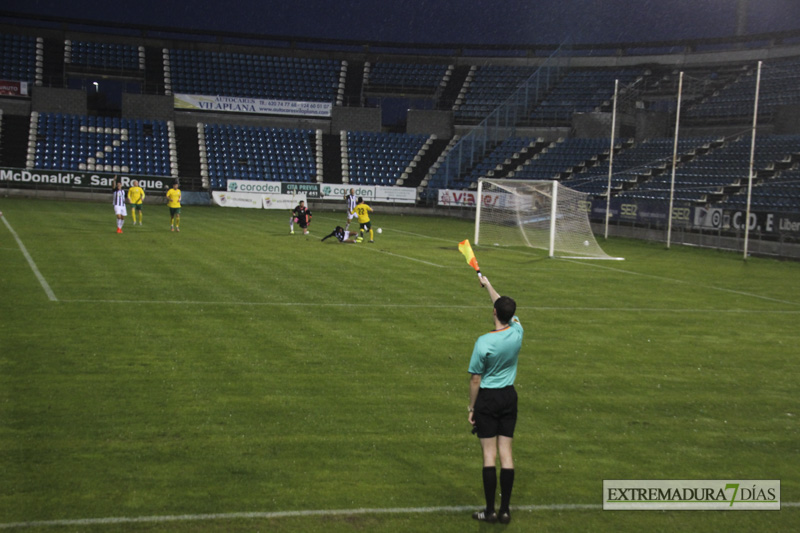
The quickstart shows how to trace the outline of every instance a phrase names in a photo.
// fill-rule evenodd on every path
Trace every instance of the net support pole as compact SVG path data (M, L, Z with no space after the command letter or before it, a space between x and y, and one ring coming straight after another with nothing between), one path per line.
M557 215L558 193L558 181L553 179L552 183L550 224L549 247L549 257L554 257L555 237L556 231Z
M678 146L682 92L684 71L680 71L677 101L676 119L674 136L672 165L670 191L668 214L668 224L666 244L667 249L670 249L673 215L672 217L673 209L674 193Z
M613 162L615 142L616 122L617 109L618 91L619 79L615 80L613 103L611 137L611 145L609 157L608 181L606 195L607 197L604 230L604 238L608 239L609 220L611 216L610 207L613 166Z
M477 246L479 243L480 223L481 211L483 203L482 198L483 184L483 180L478 179L478 184L476 202L475 230L473 243Z
M754 101L754 105L751 140L748 183L747 196L744 239L743 254L743 259L747 261L748 255L749 233L751 206L751 200L753 180L753 172L756 136L758 108L758 104L761 78L762 61L758 62L755 94Z

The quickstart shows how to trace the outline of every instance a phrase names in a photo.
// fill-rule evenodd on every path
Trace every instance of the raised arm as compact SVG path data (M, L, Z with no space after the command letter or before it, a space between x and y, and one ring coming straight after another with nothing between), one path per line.
M479 280L482 286L487 289L489 295L493 304L500 296L496 290L493 287L491 283L486 276L480 276Z

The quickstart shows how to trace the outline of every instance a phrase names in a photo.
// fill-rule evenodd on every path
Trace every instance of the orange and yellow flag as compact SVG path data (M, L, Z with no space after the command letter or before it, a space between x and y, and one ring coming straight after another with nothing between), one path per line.
M460 242L458 246L459 251L464 255L468 264L473 267L476 272L480 273L480 269L476 258L470 245L469 240L465 240Z

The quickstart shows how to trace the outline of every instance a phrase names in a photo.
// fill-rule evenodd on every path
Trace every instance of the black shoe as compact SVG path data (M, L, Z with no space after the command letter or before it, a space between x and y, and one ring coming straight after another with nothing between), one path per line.
M488 513L484 510L480 510L482 511L477 511L473 513L472 518L479 521L484 521L488 523L493 523L497 522L498 518L495 512Z
M508 511L500 511L499 515L498 520L501 524L506 524L510 523L511 519L510 512Z

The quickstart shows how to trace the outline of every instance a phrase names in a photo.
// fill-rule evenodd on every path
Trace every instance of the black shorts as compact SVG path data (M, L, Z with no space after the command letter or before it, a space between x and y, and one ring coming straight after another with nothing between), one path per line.
M517 394L513 385L499 389L480 389L475 403L473 416L478 438L492 438L498 435L513 438L517 417Z

